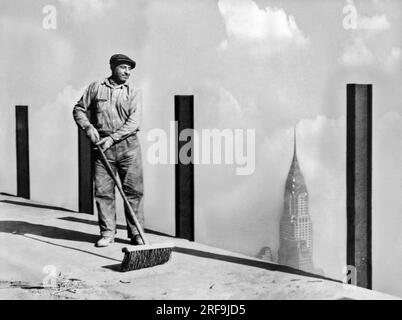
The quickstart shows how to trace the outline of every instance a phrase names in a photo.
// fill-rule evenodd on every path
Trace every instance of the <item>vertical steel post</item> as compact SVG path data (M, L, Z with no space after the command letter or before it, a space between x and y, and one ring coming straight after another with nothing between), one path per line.
M372 288L372 196L372 90L372 84L347 84L347 262L348 266L354 267L356 276L355 283L358 286L370 289Z
M175 119L177 122L177 136L176 153L177 161L175 169L175 178L176 184L175 188L176 204L176 237L178 237L194 241L194 166L192 161L189 163L182 163L179 154L181 147L187 143L191 143L191 159L194 155L194 150L193 137L189 137L186 141L180 141L180 133L185 129L194 129L194 97L191 95L175 95ZM187 140L191 138L191 142Z
M79 150L78 154L79 168L79 212L91 214L94 214L94 207L93 203L94 199L93 194L93 183L92 152L92 146L90 141L87 137L84 131L78 128L78 144Z
M16 125L16 150L17 172L17 196L29 199L30 197L30 178L29 155L29 138L28 115L28 106L24 105L15 105Z

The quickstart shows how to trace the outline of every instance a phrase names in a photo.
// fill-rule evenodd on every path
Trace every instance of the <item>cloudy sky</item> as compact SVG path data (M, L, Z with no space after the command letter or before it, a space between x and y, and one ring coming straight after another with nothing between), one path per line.
M293 127L297 126L298 155L309 193L314 235L314 263L317 268L323 268L327 276L341 279L345 261L346 214L345 173L346 83L373 83L374 133L374 173L373 211L374 285L376 289L402 295L402 240L401 231L402 135L402 39L402 2L395 0L369 0L363 1L319 0L202 0L140 1L118 0L37 0L3 0L0 4L1 73L0 118L0 191L16 193L14 104L29 104L31 162L31 194L34 199L77 210L77 131L71 115L72 107L88 84L109 74L108 59L114 53L126 53L138 62L131 81L144 91L144 122L141 137L145 159L150 145L146 133L155 128L169 129L169 121L174 119L174 94L195 94L195 128L250 128L256 131L256 157L254 175L236 176L235 165L200 165L196 167L196 240L205 243L255 256L262 246L271 246L275 257L279 242L279 220L283 206L284 185L293 152ZM145 161L146 215L148 228L174 234L174 165L152 165ZM48 5L56 7L57 25L55 31L44 28L44 8ZM357 14L357 20L350 22L351 7Z

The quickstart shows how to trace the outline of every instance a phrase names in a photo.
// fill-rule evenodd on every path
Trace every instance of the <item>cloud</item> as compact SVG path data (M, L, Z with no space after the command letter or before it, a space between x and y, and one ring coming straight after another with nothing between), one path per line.
M30 123L31 181L31 195L33 199L73 209L77 209L77 193L76 193L78 182L78 161L77 128L72 116L72 108L78 100L83 90L75 90L70 86L66 86L57 96L54 100L46 104L40 108L33 108L30 111Z
M80 21L90 19L103 14L107 10L111 8L115 4L115 0L84 0L86 1L80 0L58 0L59 3L64 7L70 10L71 16L75 19Z
M41 23L36 23L30 19L20 20L8 16L0 18L4 32L2 34L2 40L5 44L2 49L2 56L0 59L0 65L3 75L0 79L2 83L2 87L5 93L1 98L8 97L13 104L30 104L37 99L46 100L49 95L53 94L60 89L53 90L54 86L64 87L66 82L70 79L73 63L75 56L72 42L61 33L43 29ZM14 81L10 81L6 75L13 75L16 77ZM21 71L16 72L16 60ZM17 89L16 83L21 88L25 90ZM46 87L46 94L41 91ZM18 90L17 95L13 90ZM29 48L29 54L27 54L27 48Z
M358 16L357 25L357 29L370 31L371 32L379 32L390 28L390 24L385 15L377 15L370 17Z
M389 72L400 71L402 59L402 49L398 47L393 47L391 50L391 52L387 58L386 58L384 63L386 68Z
M375 15L370 17L366 16L360 15L353 0L347 0L347 11L350 19L357 18L356 23L355 30L364 30L369 35L389 29L391 25L386 16L387 15ZM345 8L346 10L346 5Z
M379 33L390 29L391 25L387 18L383 13L382 15L366 16L360 15L355 5L353 0L347 1L349 8L347 18L351 21L354 19L356 23L355 28L350 29L353 32L349 32L350 38L343 47L343 50L339 59L340 63L348 67L361 67L374 66L383 68L385 70L389 70L392 63L392 58L388 59L382 50L379 50L381 38L373 37ZM389 44L383 44L382 47L385 48L389 47Z
M229 127L235 127L239 125L242 121L244 116L242 107L239 102L233 95L233 94L226 89L220 86L219 91L219 97L217 103L219 107L219 111L220 119L224 119L224 124Z
M245 46L257 53L268 54L281 51L285 47L292 44L299 45L304 45L308 43L308 39L298 27L295 20L294 16L286 14L283 9L279 9L267 7L261 10L253 0L219 0L218 4L218 8L225 24L228 39L223 40L217 49L224 51L230 46Z
M356 38L351 42L345 45L341 56L339 60L341 64L347 67L375 67L390 73L399 71L402 59L402 49L398 47L392 47L387 55L387 51L381 52L378 50L374 51L368 47L367 41L361 38Z
M374 278L374 289L402 296L402 290L399 285L401 281L400 271L402 267L402 252L398 247L401 243L401 235L400 231L402 223L402 204L401 191L402 171L399 169L402 162L402 150L401 146L402 134L402 117L400 112L395 111L390 111L379 117L373 123L373 186L372 190L373 200L373 224L374 228L373 239L373 267L376 271L376 275Z
M343 50L342 55L340 59L341 63L346 66L367 66L372 64L376 60L373 54L370 50L366 45L365 41L361 38L356 38L353 42L346 45Z

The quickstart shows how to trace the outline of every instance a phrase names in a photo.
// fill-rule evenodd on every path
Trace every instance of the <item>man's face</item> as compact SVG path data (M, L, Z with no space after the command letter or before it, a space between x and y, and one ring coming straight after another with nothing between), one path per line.
M118 82L123 83L127 81L129 79L131 70L131 66L127 64L120 64L116 66L112 69L113 76Z

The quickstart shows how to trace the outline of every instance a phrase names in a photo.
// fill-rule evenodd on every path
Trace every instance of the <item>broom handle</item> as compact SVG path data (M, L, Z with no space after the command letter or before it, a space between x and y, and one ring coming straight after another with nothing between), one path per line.
M137 229L144 243L145 244L149 244L145 237L144 233L140 224L128 200L125 195L121 186L119 182L114 174L112 169L104 153L100 147L96 148L98 149L107 168L109 172L109 173L115 182L120 193L123 199L125 204L129 211L132 218L133 218L135 226Z

